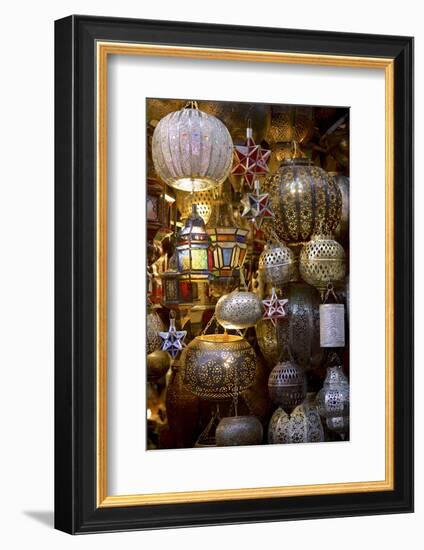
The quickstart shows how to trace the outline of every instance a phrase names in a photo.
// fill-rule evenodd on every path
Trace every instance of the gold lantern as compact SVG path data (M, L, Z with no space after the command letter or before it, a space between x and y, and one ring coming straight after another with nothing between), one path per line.
M311 107L299 106L281 106L272 107L272 112L271 125L268 134L268 141L270 144L279 143L290 143L294 142L301 143L307 140L311 135L313 131L313 110Z
M343 280L345 275L345 255L343 247L329 235L315 235L302 249L300 256L300 261L299 268L302 279L306 282L316 287L321 293L322 298L329 283L337 283Z
M254 350L242 336L225 334L201 335L193 339L184 351L181 360L184 367L184 373L183 380L188 389L200 398L214 401L229 400L246 389L253 383L255 376L257 359Z
M274 215L272 226L278 237L289 245L307 241L315 234L319 232L333 232L340 220L342 199L340 189L331 176L320 167L312 165L309 160L301 158L294 158L282 163L278 171L265 179L264 190L270 193ZM271 227L270 222L265 222L267 227Z

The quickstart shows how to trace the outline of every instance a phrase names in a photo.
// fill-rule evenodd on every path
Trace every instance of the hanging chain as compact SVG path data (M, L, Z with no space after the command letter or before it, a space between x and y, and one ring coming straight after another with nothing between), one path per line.
M214 322L216 322L216 318L215 313L214 313L206 325L201 334L202 335L206 334L206 333L209 329L213 323ZM218 323L216 323L217 325L217 329L218 327Z

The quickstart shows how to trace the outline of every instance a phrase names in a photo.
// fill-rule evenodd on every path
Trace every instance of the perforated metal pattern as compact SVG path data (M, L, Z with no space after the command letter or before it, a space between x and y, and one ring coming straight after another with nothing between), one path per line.
M293 252L283 243L268 243L265 247L259 258L259 269L263 274L265 282L278 287L286 284L292 279L295 271L295 260Z
M302 403L306 396L306 379L304 370L296 364L290 361L286 361L277 364L271 372L268 382L268 388L271 399L277 404L281 406L286 412L290 413L294 408Z
M304 281L314 286L322 291L326 288L328 283L334 283L343 280L345 273L345 255L343 247L329 236L322 236L318 235L313 237L314 238L301 249L299 266L300 274Z
M262 318L263 310L262 303L259 297L256 293L237 290L220 298L217 303L215 310L216 319L225 329L243 329L253 326Z

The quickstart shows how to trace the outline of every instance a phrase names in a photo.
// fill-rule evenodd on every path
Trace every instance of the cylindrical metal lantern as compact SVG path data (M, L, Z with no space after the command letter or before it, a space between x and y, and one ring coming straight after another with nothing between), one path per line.
M345 312L343 304L321 304L319 309L320 315L320 343L321 347L328 347L332 348L343 347L345 346Z
M232 417L226 417L221 420L216 429L216 446L222 446L258 445L262 442L263 430L262 425L258 419L254 416L236 416Z
M181 360L184 367L184 383L190 391L199 397L213 401L227 400L232 398L246 389L253 383L255 377L257 360L254 350L244 338L238 335L220 334L200 335L193 339L184 351Z

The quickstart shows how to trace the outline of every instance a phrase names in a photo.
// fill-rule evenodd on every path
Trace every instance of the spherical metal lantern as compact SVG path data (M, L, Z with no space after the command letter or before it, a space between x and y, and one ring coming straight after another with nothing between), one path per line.
M342 199L340 190L332 177L320 167L312 165L309 160L301 158L296 158L283 162L277 172L267 177L264 182L264 191L270 193L274 215L274 219L270 222L278 237L289 245L307 241L315 234L322 232L332 232L337 226L340 220Z
M240 336L225 334L201 335L193 339L183 353L181 360L184 367L184 373L183 380L188 389L200 398L213 401L218 401L230 399L245 390L253 383L255 376L257 359L254 350L246 340Z
M316 235L302 249L300 255L299 268L302 279L306 282L314 286L323 294L329 283L336 283L342 281L345 275L345 255L343 247L330 236L322 235Z
M160 336L159 337L159 332L165 330L165 326L157 313L153 310L148 310L147 314L146 327L147 353L148 355L157 350L161 348L162 340Z
M216 429L216 446L222 446L261 445L263 434L263 430L261 422L254 416L235 416L233 417L226 417L221 420Z
M263 312L263 308L261 299L256 293L247 291L235 290L229 294L222 296L216 304L215 313L218 323L226 329L244 329L253 326L262 318Z
M268 429L268 443L273 444L308 443L324 441L324 430L314 401L315 395L312 393L308 393L305 402L294 409L291 415L288 414L280 407L275 411L271 418Z
M160 380L167 372L171 364L171 359L168 353L160 350L156 350L147 356L147 377L148 381L154 382Z
M317 393L316 402L319 414L325 418L329 418L340 417L349 415L349 405L350 401L349 392L349 384L341 365L331 366L327 368L327 374L322 389Z
M232 162L233 142L227 129L220 120L195 108L187 108L171 113L160 120L153 133L152 152L156 172L163 181L172 187L185 191L202 191L217 186L227 178L231 170Z
M285 307L287 315L285 321L280 324L278 337L279 347L280 351L286 347L288 347L295 362L301 367L307 369L321 366L324 356L324 352L320 346L320 319L319 315L320 297L316 289L311 285L301 282L293 282L286 286L284 290L284 294L288 301Z
M279 242L273 242L265 245L264 249L259 258L259 269L263 274L265 283L270 284L275 287L280 287L288 283L293 277L295 270L295 258L292 250L283 243Z
M300 405L304 400L306 396L306 378L304 370L295 363L291 361L285 361L277 364L271 372L268 381L268 388L270 396L273 402L282 407L286 412L290 414L296 406Z

